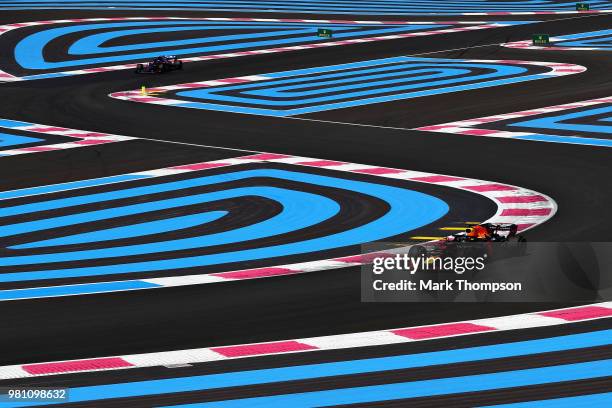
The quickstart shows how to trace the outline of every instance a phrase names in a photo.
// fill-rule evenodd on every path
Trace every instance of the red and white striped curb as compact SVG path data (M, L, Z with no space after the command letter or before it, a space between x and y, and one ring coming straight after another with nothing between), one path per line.
M551 106L547 107L489 116L440 124L421 127L414 129L415 130L457 134L466 135L505 138L513 138L519 136L533 135L533 133L493 130L481 127L489 123L555 112L607 103L612 103L612 97L607 97Z
M132 173L128 174L152 177L158 177L215 168L251 163L278 163L348 172L436 185L454 188L478 194L491 200L497 205L497 211L491 218L482 222L501 222L517 224L520 231L531 229L549 220L557 211L556 202L544 194L512 185L453 176L383 167L270 153L258 153L258 154L214 161L190 164ZM216 283L291 275L363 265L371 263L373 258L382 253L366 253L313 261L215 273L165 277L136 280L156 285L147 289ZM21 299L16 296L6 301Z
M519 49L541 50L556 51L584 51L601 50L601 48L595 47L566 47L544 46L534 46L531 40L525 40L523 41L519 41L500 44L505 47ZM548 39L552 43L565 40L564 38L556 37L552 37Z
M171 105L184 104L186 100L172 99L158 96L155 94L186 89L191 89L211 87L250 82L262 81L276 78L263 74L261 75L254 75L219 79L157 87L148 89L146 95L143 95L141 90L122 91L109 94L109 96L113 98L135 102L148 103L160 105ZM494 60L472 59L466 59L459 62L492 63L530 65L549 67L551 70L540 75L544 75L554 77L577 74L586 71L586 67L580 65L564 63L511 60Z
M500 45L510 48L521 49L539 50L570 51L584 51L603 50L607 50L609 49L598 47L567 47L563 46L559 47L553 46L535 46L531 40L523 40L519 41L504 43ZM550 37L549 40L551 44L562 41L568 41L568 35L564 35L557 37ZM593 35L589 33L581 33L585 36L581 38L588 38L597 37L597 35ZM575 35L569 35L569 37L575 37Z
M276 53L325 47L339 46L371 42L459 32L485 29L508 26L503 22L497 22L491 23L479 21L387 21L355 20L282 19L250 18L199 18L177 17L110 17L106 18L92 18L55 20L28 22L0 25L0 35L13 30L25 27L55 24L70 23L114 21L161 20L196 20L218 22L226 21L247 22L314 23L392 25L426 24L435 25L468 25L463 27L379 36L336 41L321 42L274 48L246 51L182 58L183 62L203 61L238 57L252 55ZM126 64L57 72L62 75L76 75L129 69L133 69L136 63ZM0 82L6 82L27 80L27 77L19 77L4 71L0 70Z
M531 41L520 41L522 42L506 43L501 45L508 48L525 49L536 50L559 51L588 51L599 50L602 48L590 47L553 47L533 46Z
M491 62L504 64L529 65L541 66L549 68L551 70L540 75L556 76L563 76L576 74L584 72L588 69L583 66L569 63L547 62L534 61L512 60L496 60L474 59L467 59L462 61L481 63L487 63Z
M179 103L183 103L186 101L159 97L155 96L156 93L181 90L184 89L191 89L209 87L268 80L273 78L263 75L252 75L248 76L234 77L212 80L180 84L146 89L146 95L143 95L141 90L123 91L109 94L110 97L122 100L127 100L135 102L148 103L163 105L174 105Z
M12 156L24 154L35 153L68 149L97 145L132 140L137 138L104 133L79 130L61 127L29 123L29 125L6 128L8 129L25 131L44 134L58 135L71 137L78 140L70 142L36 146L6 150L0 150L0 157L5 156Z
M339 171L343 171L445 186L472 192L486 197L494 201L497 206L496 214L484 222L504 222L517 224L522 232L547 221L556 213L557 207L555 201L541 193L511 185L446 175L374 166L269 153L261 153L238 158L176 166L131 174L155 177L248 163L267 162L322 168ZM361 265L371 261L371 256L360 254L338 258L261 268L223 272L219 273L146 279L140 280L163 286L176 286L211 283L286 275Z
M515 186L487 181L430 173L375 166L270 153L262 153L228 160L224 160L180 166L133 174L144 174L158 176L245 163L266 162L287 164L349 172L437 185L455 188L482 195L495 202L497 209L495 215L484 222L504 222L517 224L522 232L545 222L557 212L556 202L549 197L541 193ZM269 267L205 274L144 279L139 280L164 287L214 283L236 280L242 280L295 274L363 265L372 261L372 254L355 254L357 255L293 264L288 264Z
M431 325L305 338L236 345L222 346L170 351L51 362L13 365L0 367L0 380L87 372L199 363L241 358L307 352L396 344L485 333L550 326L608 318L612 318L612 301L590 305L531 313Z
M529 11L519 12L476 12L454 13L452 15L473 16L493 16L516 15L556 15L579 14L593 14L608 13L612 13L612 10L605 9L603 10L575 11L574 10L560 11L545 11L547 10L528 12Z

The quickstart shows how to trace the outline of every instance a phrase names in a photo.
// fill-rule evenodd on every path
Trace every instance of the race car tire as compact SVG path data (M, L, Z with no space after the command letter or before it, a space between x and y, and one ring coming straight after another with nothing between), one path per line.
M526 254L527 244L527 240L521 235L515 235L517 236L509 237L505 243L507 251L509 251L508 255L513 256L522 256Z
M517 248L517 254L518 256L522 256L526 254L527 246L527 241L522 235L518 235L517 238L517 244L516 242Z
M493 248L487 243L483 241L476 241L466 246L459 247L453 256L455 257L474 258L472 259L481 258L490 259L493 255Z
M408 253L408 257L413 258L417 258L423 256L427 256L428 253L426 248L424 246L420 245L415 245L410 248Z
M144 68L143 64L137 64L135 71L135 73L142 73L144 69Z

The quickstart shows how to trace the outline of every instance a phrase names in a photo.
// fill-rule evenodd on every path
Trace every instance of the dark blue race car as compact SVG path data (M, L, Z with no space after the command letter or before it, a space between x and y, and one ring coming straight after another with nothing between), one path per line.
M158 56L151 61L147 64L138 64L135 71L136 73L153 74L159 74L175 70L181 70L183 64L181 60L179 60L177 56Z

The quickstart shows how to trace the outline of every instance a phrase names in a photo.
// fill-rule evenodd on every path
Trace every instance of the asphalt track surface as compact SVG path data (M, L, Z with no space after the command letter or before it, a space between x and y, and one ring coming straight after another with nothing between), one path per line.
M407 380L414 381L513 370L517 370L593 361L610 357L610 346L597 346L576 350L552 352L531 356L519 356L478 362L450 364L427 368L427 362L421 367L403 370L390 370L364 375L348 375L317 379L245 386L195 392L170 393L144 392L144 382L169 380L252 370L271 370L317 364L322 365L355 358L354 350L343 350L252 358L173 367L163 367L122 371L70 374L58 376L4 381L5 386L41 387L94 387L99 384L116 383L126 383L141 384L142 393L149 393L146 397L101 400L64 405L83 407L95 406L112 407L130 406L143 407L170 404L214 401L298 392L310 392L344 386L349 387L396 383ZM547 337L560 341L568 336L579 336L610 327L604 320L571 325L458 338L411 344L380 346L360 349L359 359L377 359L405 355L424 355L438 350L471 349L510 342L528 342ZM449 396L431 397L379 402L371 406L413 406L434 407L450 404L461 407L489 404L494 405L534 399L546 399L556 397L567 397L610 391L610 377L583 381L576 381L485 392L456 394Z
M612 16L592 16L575 18L537 17L552 21L474 33L456 33L429 40L407 39L329 49L298 51L275 57L252 56L234 60L189 63L184 71L161 77L136 77L125 71L0 85L0 95L5 102L0 109L0 117L149 139L30 156L2 157L0 170L12 177L2 182L5 190L92 178L243 155L242 151L263 151L416 170L502 182L525 187L553 196L560 210L550 221L528 233L529 240L607 241L612 223L608 202L611 195L609 151L600 148L417 132L408 129L426 125L609 96L612 83L609 73L609 56L598 53L570 52L542 52L504 48L494 44L527 39L534 31L561 35L610 27ZM561 304L428 304L360 304L358 268L346 268L289 277L145 291L1 303L0 365L47 361L285 339L419 325L519 313L565 306ZM513 85L507 89L492 88L306 115L295 118L275 118L175 109L108 99L108 93L149 87L396 56L400 54L445 58L511 59L568 62L586 66L589 70L575 78L564 77ZM415 352L422 347L429 350L509 341L611 328L609 319L559 328L535 329L411 345L385 346L379 353ZM533 394L544 397L611 391L610 378L520 390L466 396L455 403L466 406L504 403L524 399ZM331 361L367 356L360 350L350 349L317 356L259 358L242 362L224 362L202 368L219 372L303 363L327 358ZM573 351L546 358L494 362L480 371L515 370L553 364L583 362L610 358L609 346L581 352ZM168 374L161 368L141 372L105 373L61 376L57 384L93 384L137 378L154 378ZM30 20L116 15L120 12L46 12L3 12L2 23ZM184 399L131 401L128 406L146 406L203 400L202 395L184 395ZM268 394L270 389L262 388L229 392L234 398ZM314 391L321 385L301 383L285 392ZM350 378L342 386L371 384L372 378ZM423 406L438 406L449 402L440 398L420 401ZM459 375L470 375L470 367L449 367ZM442 375L423 372L409 378L422 379ZM194 375L199 367L179 369L182 375ZM45 378L15 382L26 385L31 381L54 384ZM203 398L222 399L227 395L218 393ZM218 148L201 148L194 145L223 146Z
M308 12L319 13L351 13L371 15L375 14L454 14L470 12L523 12L552 11L571 12L575 11L575 3L562 0L537 0L521 2L486 0L459 0L444 4L436 0L415 0L408 5L392 0L352 2L347 0L333 1L306 1L302 2L270 1L255 0L251 1L149 1L102 0L98 1L51 0L47 1L5 1L3 7L9 9L32 8L81 8L102 9L106 8L129 9L183 9L206 10L284 12L304 13ZM593 0L589 3L592 10L607 10L610 6L609 1L605 0Z

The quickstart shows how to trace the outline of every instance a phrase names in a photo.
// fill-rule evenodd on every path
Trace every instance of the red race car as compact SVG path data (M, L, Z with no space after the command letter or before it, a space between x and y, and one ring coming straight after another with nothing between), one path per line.
M442 240L432 242L420 245L415 245L410 248L409 253L410 257L418 257L422 256L429 257L476 257L485 255L489 258L495 254L495 249L497 246L502 254L509 255L523 255L526 250L526 239L521 235L517 234L518 228L516 224L500 223L485 223L468 228L463 232L451 235Z

